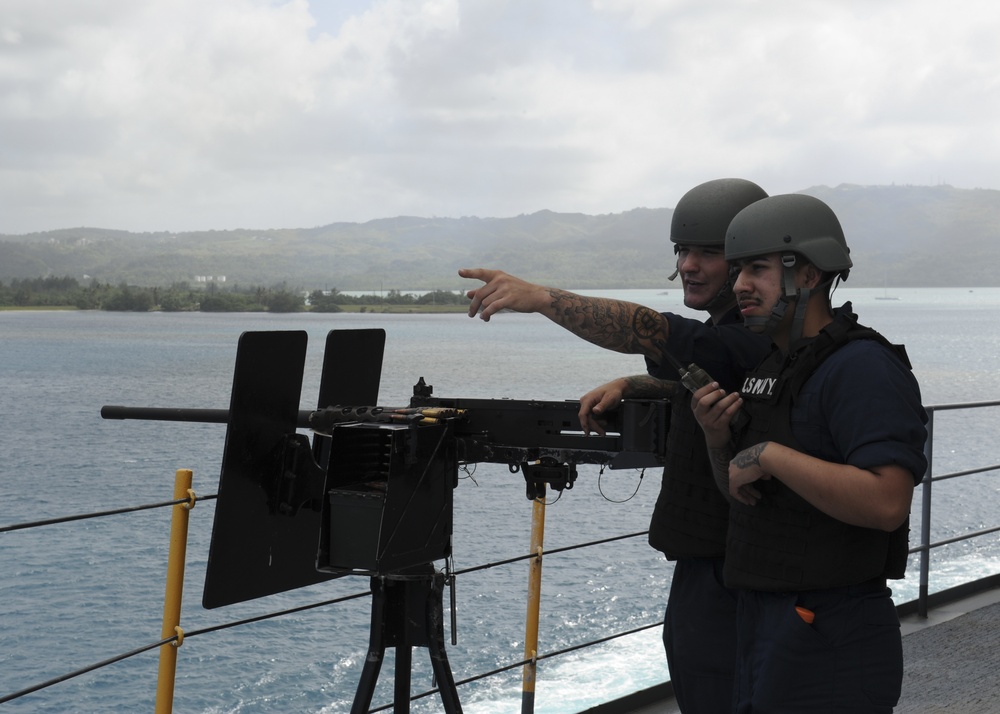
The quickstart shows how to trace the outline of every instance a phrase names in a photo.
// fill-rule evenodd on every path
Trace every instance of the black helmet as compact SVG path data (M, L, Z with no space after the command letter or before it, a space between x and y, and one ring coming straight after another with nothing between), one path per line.
M852 265L847 244L840 222L830 207L821 200L805 194L788 194L765 198L741 210L732 221L726 234L725 247L726 259L732 261L775 253L794 253L803 257L822 271L846 279Z
M726 241L726 231L732 219L745 207L767 197L767 193L752 181L735 178L726 178L705 182L689 190L678 202L673 213L669 238L674 244L694 245L723 245Z

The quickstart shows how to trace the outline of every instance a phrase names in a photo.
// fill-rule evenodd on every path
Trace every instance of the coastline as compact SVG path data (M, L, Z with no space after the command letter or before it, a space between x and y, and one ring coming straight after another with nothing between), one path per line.
M454 304L450 305L425 305L387 304L385 305L342 305L340 310L335 312L325 311L315 311L307 308L290 313L281 311L234 311L238 312L268 312L276 314L295 314L295 312L322 314L350 313L399 314L417 313L421 314L438 313L466 313L468 309L467 305ZM0 306L0 311L11 312L86 311L70 305L47 305L45 306ZM118 311L94 309L93 312L137 312L135 311ZM160 309L153 309L144 312L167 312ZM191 312L207 312L205 311L187 311Z

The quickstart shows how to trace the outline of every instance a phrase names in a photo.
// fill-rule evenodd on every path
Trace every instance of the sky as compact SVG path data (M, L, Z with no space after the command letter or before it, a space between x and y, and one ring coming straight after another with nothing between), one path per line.
M301 228L406 215L430 217L509 217L544 210L593 215L674 206L684 191L706 180L734 175L755 181L772 195L820 185L947 185L1000 189L1000 2L971 0L174 0L4 0L0 20L0 235L86 226L142 232L250 228Z

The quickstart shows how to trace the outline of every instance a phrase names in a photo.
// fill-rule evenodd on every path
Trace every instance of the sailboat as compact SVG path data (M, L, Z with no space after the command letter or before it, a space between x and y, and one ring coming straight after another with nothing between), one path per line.
M899 298L895 296L889 296L887 289L887 279L888 278L884 277L884 292L883 296L876 296L876 300L899 300Z

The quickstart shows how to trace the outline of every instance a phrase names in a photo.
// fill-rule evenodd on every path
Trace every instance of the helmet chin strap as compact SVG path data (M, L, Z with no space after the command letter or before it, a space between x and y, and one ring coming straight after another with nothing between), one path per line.
M675 269L672 274L668 277L668 281L672 281L676 279L679 274L679 261L675 257L679 255L680 249L680 245L674 244L675 265Z
M727 280L716 296L707 303L703 309L709 312L721 307L728 309L731 305L735 305L735 301L734 284L732 278Z
M791 303L796 303L789 336L789 345L794 344L802 335L805 313L811 289L807 288L798 288L795 283L795 272L796 256L792 254L785 254L781 256L783 281L782 294L775 304L767 317L757 317L749 316L744 318L745 326L755 332L769 334L773 334L784 318L786 312Z

